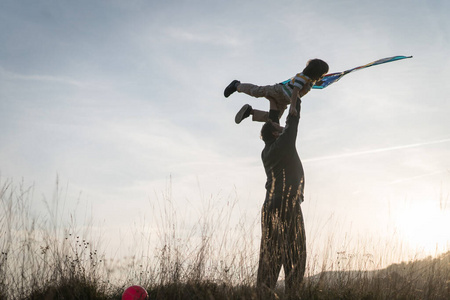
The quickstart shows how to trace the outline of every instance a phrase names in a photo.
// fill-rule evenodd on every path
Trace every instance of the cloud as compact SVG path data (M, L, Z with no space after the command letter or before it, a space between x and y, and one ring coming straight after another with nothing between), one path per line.
M306 159L303 161L308 163L313 162L328 160L336 159L353 157L357 156L373 154L398 150L412 148L421 147L436 144L446 143L450 142L450 139L441 139L437 140L425 142L409 144L396 146L369 150L352 152L350 153L339 154L314 158Z
M400 178L395 180L388 184L392 185L406 182L411 181L418 179L422 179L423 178L442 174L450 172L447 170L439 170L441 171L436 171L425 174L403 178Z
M240 39L231 34L221 31L217 32L211 29L202 28L202 30L189 30L185 28L177 28L173 27L166 29L167 36L176 41L182 43L186 42L195 43L209 44L219 46L237 47L242 45L242 39Z
M1 65L0 67L0 76L6 80L34 81L41 82L53 83L71 85L80 88L86 88L99 87L98 83L85 82L62 76L37 75L26 75L13 72L5 70Z

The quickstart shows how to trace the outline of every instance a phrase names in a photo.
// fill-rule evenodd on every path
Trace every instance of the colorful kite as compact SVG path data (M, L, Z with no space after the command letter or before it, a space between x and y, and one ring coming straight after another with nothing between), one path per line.
M386 63L403 59L410 58L413 56L395 56L393 57L383 58L365 65L361 66L341 72L334 73L323 75L325 76L312 87L315 89L321 89L325 88L331 84L338 81L345 75L357 70L363 69L369 67ZM282 83L286 83L291 80L290 79L284 82Z

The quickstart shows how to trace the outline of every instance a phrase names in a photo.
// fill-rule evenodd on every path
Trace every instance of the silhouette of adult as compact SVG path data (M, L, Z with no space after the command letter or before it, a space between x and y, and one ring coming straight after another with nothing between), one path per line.
M285 290L288 297L298 297L300 286L305 272L306 258L306 243L303 216L300 205L303 200L304 182L304 174L302 165L295 146L300 115L301 100L299 98L290 110L286 120L286 125L284 129L279 124L279 120L273 118L264 124L261 130L261 137L265 144L261 156L267 177L265 201L262 208L261 220L262 232L259 263L257 278L257 287L262 299L270 298L273 294L282 265L285 273ZM274 112L271 116L278 115Z

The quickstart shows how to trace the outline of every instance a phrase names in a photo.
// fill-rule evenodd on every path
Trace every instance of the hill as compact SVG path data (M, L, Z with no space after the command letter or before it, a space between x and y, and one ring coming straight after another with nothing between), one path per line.
M450 251L435 258L429 257L425 259L393 264L384 269L371 271L358 270L344 271L331 271L323 272L317 275L306 278L305 286L310 290L309 296L314 296L320 299L331 299L335 297L345 299L450 299Z

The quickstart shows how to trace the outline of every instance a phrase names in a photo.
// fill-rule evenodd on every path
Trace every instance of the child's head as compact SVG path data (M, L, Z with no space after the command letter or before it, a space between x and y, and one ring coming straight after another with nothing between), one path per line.
M317 80L319 79L328 72L329 68L328 64L324 61L319 59L312 59L308 61L307 65L303 71L302 73L307 76L313 80Z

